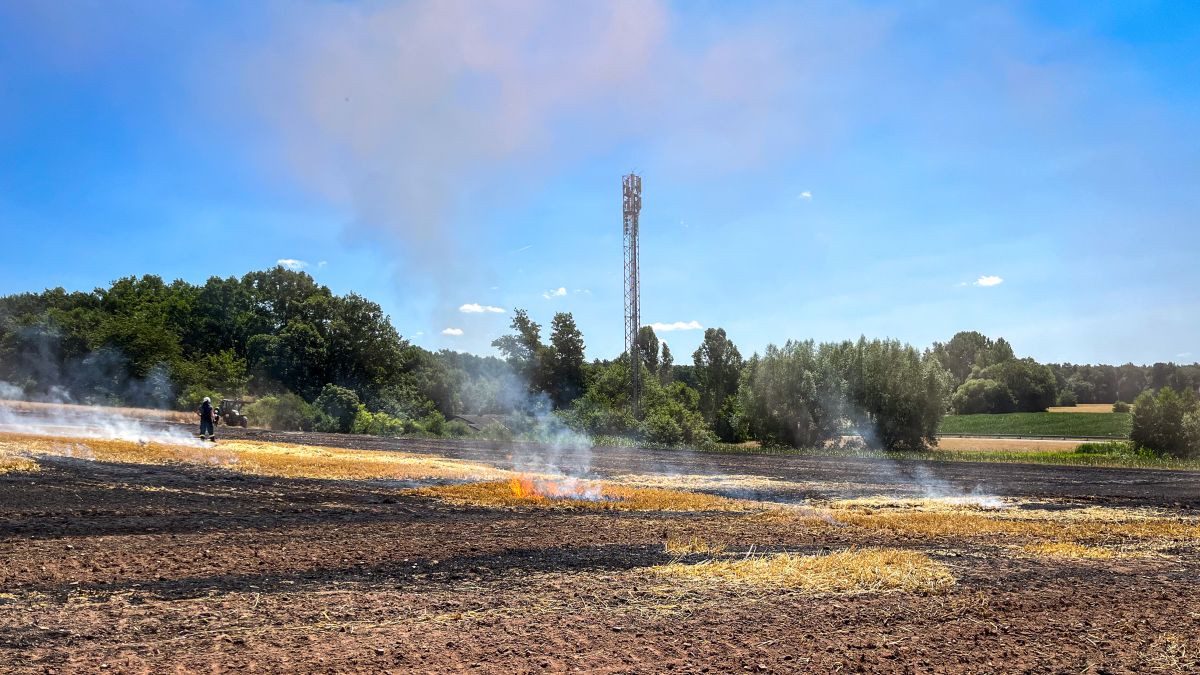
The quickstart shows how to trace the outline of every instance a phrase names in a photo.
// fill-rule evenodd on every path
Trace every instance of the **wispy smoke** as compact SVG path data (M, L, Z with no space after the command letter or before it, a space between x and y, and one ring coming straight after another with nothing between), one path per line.
M24 391L22 388L0 380L0 399L7 400L22 400L24 396Z
M178 426L164 423L154 423L132 417L120 409L82 406L57 406L24 410L11 406L0 404L0 431L31 435L103 440L107 439L146 443L150 442L195 447L206 447L205 443Z
M288 6L272 21L273 34L248 46L231 44L227 61L242 89L231 96L245 100L257 115L254 131L261 161L352 213L351 234L394 244L408 284L430 281L440 292L444 312L453 312L448 291L477 283L490 262L476 239L505 236L483 215L489 207L525 198L560 170L632 142L647 142L649 157L635 158L718 175L756 165L766 156L782 151L798 125L783 111L782 99L795 91L795 38L773 26L770 17L724 17L721 31L684 31L681 18L663 0L618 0L600 3L565 3L554 0L421 0L399 3L333 3ZM691 161L699 147L706 155L706 162Z
M100 403L159 408L169 407L174 401L175 390L166 366L153 366L141 376L131 376L129 359L117 348L103 347L76 357L63 357L62 337L56 329L39 325L20 327L13 334L19 347L4 366L10 380L6 384L4 398L60 403Z

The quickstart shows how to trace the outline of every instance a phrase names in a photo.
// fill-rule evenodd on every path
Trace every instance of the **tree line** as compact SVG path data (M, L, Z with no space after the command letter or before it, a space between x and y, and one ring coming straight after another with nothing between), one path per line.
M1004 338L993 339L974 331L963 331L945 343L934 343L932 353L952 375L954 388L950 406L958 414L1019 412L1036 412L1055 405L1069 406L1091 403L1132 403L1143 391L1170 388L1180 391L1200 389L1200 364L1182 365L1164 363L1142 366L1129 363L1119 366L1060 363L1040 364L1029 358L1018 359Z
M820 446L856 434L872 445L893 449L921 449L935 443L938 422L947 411L965 413L1040 410L1054 403L1131 400L1146 389L1194 390L1200 383L1200 366L1083 366L1041 363L1016 357L1007 341L965 331L923 350L892 340L860 340L831 343L792 340L745 357L722 328L709 328L688 362L676 363L676 356L649 326L640 330L636 354L587 362L583 335L569 312L555 313L544 340L542 327L523 309L514 310L510 332L492 343L501 357L424 350L401 337L377 304L355 294L338 296L303 272L275 268L197 285L150 276L124 278L90 293L53 290L0 297L0 379L5 389L33 399L192 409L201 397L252 395L256 400L247 411L255 422L278 427L384 434L467 434L467 427L446 418L467 413L509 415L515 428L534 415L553 414L575 428L596 435L625 436L664 445L756 442L801 447ZM629 403L629 368L642 368L642 408L635 417Z

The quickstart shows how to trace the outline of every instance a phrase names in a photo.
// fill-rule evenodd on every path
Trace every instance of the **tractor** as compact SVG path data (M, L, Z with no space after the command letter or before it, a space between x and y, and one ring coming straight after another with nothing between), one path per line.
M222 399L220 405L216 411L216 416L218 421L222 421L228 426L239 426L244 428L248 426L248 418L240 412L245 405L244 399Z

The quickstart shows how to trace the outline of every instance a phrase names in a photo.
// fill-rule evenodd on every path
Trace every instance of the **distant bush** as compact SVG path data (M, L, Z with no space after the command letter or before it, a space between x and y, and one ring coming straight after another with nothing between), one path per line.
M956 390L951 398L951 408L957 414L962 415L986 413L990 414L1005 413L1013 411L1016 405L1015 399L1006 386L996 380L969 379Z
M496 422L492 422L481 429L477 434L482 438L490 440L510 442L514 439L514 435L511 429L503 424Z
M405 419L393 416L385 412L369 412L365 406L360 404L352 423L351 432L357 434L394 437L403 435L405 431Z
M426 433L436 436L441 436L445 435L446 429L446 421L444 416L438 411L434 411L421 420L420 425Z
M1048 367L1037 363L1031 359L1026 358L997 363L982 370L978 376L982 379L989 379L998 381L1006 387L1015 399L1017 412L1040 412L1053 405L1057 400L1057 383L1052 370Z
M1137 397L1133 409L1131 439L1138 448L1143 448L1178 457L1200 456L1200 403L1190 388L1180 394L1170 387L1163 387L1156 394L1148 390Z
M247 406L244 412L250 420L251 424L277 430L297 430L310 431L320 426L332 423L327 421L325 415L296 395L290 392L282 394L263 397Z
M471 435L471 427L462 420L453 420L445 424L444 429L445 435L453 437L465 437Z
M220 394L202 385L190 385L184 389L177 399L176 403L178 410L188 411L192 411L198 408L205 397L210 397L215 407L220 400Z
M1128 403L1120 401L1116 401L1112 407L1112 411L1116 413L1128 413L1131 409L1131 405Z
M326 415L328 419L318 426L317 430L334 432L347 433L351 431L360 406L360 401L358 396L353 390L332 384L326 384L313 404L317 409Z
M1075 390L1068 387L1059 393L1057 404L1061 407L1075 407L1078 403L1078 396Z
M680 426L670 415L661 412L647 417L642 423L640 429L641 433L645 439L653 443L668 445L678 444L683 438L683 432Z

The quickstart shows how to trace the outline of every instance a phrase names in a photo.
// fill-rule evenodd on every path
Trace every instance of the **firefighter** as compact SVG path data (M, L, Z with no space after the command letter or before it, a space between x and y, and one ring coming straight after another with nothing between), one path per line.
M202 402L197 412L200 417L200 437L202 441L205 438L206 432L210 440L215 441L215 412L209 397L205 397Z

